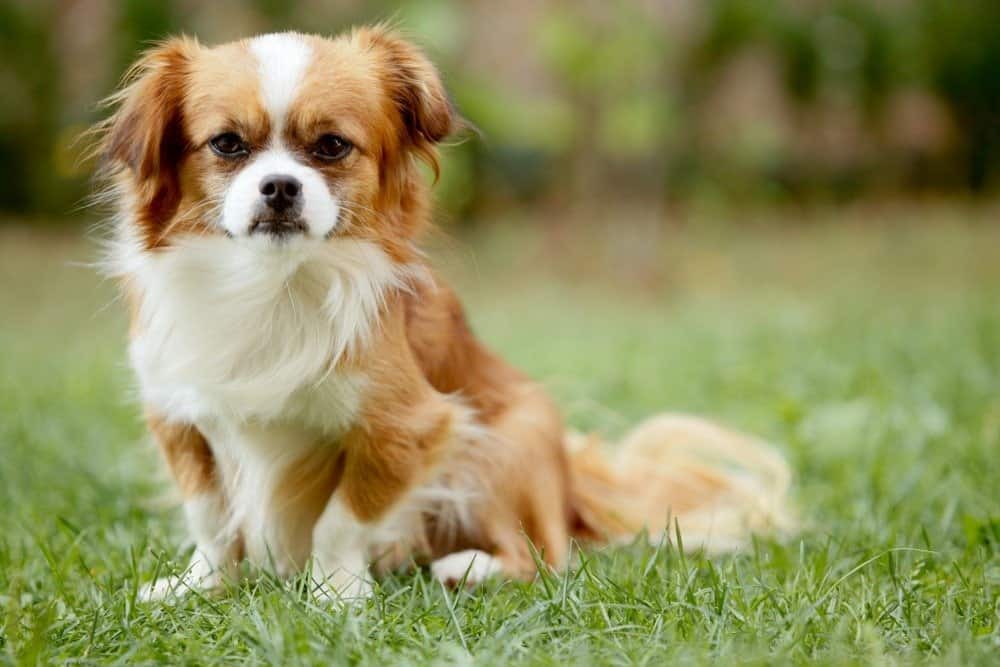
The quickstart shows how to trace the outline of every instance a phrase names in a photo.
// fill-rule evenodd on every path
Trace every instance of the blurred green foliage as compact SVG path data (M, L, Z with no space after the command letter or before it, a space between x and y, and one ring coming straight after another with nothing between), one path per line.
M514 0L503 5L455 0L405 0L401 2L345 0L214 2L127 0L0 0L0 177L0 211L22 217L61 216L78 204L87 192L92 165L80 162L72 138L101 115L96 102L112 90L123 69L150 41L184 31L211 43L261 32L290 29L332 34L358 23L391 19L426 47L441 68L460 110L480 132L448 147L438 197L455 220L488 210L541 203L559 206L621 201L669 202L696 199L743 201L854 197L875 192L906 193L922 190L984 192L996 184L1000 150L1000 6L996 0L839 0L808 2L789 0L708 0L575 2Z

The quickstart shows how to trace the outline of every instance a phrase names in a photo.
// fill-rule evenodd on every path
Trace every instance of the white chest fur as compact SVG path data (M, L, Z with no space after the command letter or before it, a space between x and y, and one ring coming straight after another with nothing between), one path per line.
M242 531L250 559L294 567L309 550L301 535L309 535L281 516L272 492L287 468L319 446L331 448L356 419L366 390L366 377L339 369L341 357L364 346L373 335L387 291L403 284L405 275L374 243L342 239L308 245L267 246L248 240L191 237L177 241L168 248L150 252L122 242L114 256L115 272L133 282L141 301L129 356L138 375L143 402L169 420L196 424L208 439L222 471L234 526Z
M170 418L193 422L206 418L285 420L289 417L320 418L315 428L343 428L343 417L328 400L343 399L358 388L357 378L339 378L337 367L342 357L366 344L378 323L378 315L388 290L402 283L401 271L372 243L346 239L308 244L262 245L251 239L210 238L183 238L164 250L120 252L118 271L134 282L141 298L130 356L138 375L144 400ZM318 411L302 405L302 401L319 401Z

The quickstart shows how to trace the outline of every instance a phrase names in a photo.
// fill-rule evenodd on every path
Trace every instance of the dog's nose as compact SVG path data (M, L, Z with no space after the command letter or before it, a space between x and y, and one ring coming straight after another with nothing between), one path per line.
M259 188L266 204L276 212L282 212L291 208L298 202L302 189L301 182L292 176L277 174L272 174L262 179Z

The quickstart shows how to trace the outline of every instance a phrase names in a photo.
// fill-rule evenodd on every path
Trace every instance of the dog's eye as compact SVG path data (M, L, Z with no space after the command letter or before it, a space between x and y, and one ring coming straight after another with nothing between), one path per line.
M238 135L232 132L228 132L216 136L211 139L209 143L212 150L219 156L229 158L242 156L248 154L249 150L245 141Z
M327 134L320 137L312 149L312 155L320 159L327 161L336 161L345 157L351 151L353 147L351 143L345 139L339 136L331 134Z

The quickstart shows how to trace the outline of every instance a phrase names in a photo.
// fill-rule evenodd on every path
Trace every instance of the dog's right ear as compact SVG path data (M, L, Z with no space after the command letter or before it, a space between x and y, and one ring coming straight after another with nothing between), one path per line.
M114 113L104 124L101 151L106 163L123 165L132 171L138 182L143 183L156 179L176 166L187 149L187 142L183 132L182 104L187 74L194 51L199 48L197 42L189 38L177 37L168 40L145 52L125 75L121 89L108 99L109 105L117 107Z
M181 201L180 164L189 147L184 128L183 103L190 64L199 45L192 39L180 37L170 39L144 53L125 75L121 88L107 100L109 105L116 108L110 117L98 127L100 141L97 147L108 174L128 173L133 187L134 219L143 231L144 243L151 249L162 241L164 227L175 214Z

